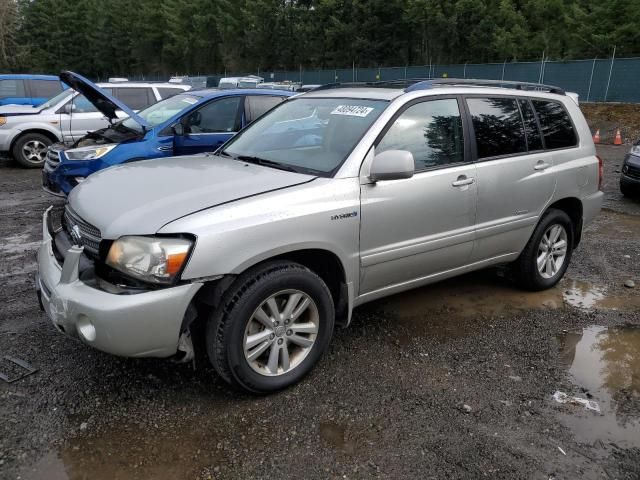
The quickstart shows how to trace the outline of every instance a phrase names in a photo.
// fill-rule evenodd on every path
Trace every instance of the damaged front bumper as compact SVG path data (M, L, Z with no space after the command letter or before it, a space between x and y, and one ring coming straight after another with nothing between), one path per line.
M72 246L65 255L64 262L60 265L53 252L52 238L48 226L49 207L43 217L43 242L38 251L38 273L36 279L36 287L41 306L58 330L104 352L126 357L168 357L177 353L181 335L181 327L191 301L201 287L202 283L193 283L157 290L131 294L118 294L106 292L79 279L79 265L83 247Z

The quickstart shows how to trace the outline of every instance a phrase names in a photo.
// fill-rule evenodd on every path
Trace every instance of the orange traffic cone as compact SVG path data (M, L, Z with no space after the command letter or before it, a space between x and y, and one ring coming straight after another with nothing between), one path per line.
M614 141L614 145L622 145L622 141L620 129L617 129Z
M594 144L599 144L600 142L600 131L601 130L597 129L595 135L593 136L593 140Z

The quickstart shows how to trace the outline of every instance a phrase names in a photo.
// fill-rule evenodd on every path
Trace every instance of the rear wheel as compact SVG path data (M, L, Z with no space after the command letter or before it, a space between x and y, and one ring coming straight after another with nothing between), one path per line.
M640 192L640 188L636 188L634 189L632 185L624 180L625 179L621 179L620 182L620 190L623 195L627 197L632 197L638 195Z
M207 327L206 341L209 357L217 372L228 382L245 390L256 393L267 393L287 387L299 381L312 369L326 349L332 336L335 312L332 298L328 288L320 277L300 264L283 262L271 262L240 276L224 297L222 303L210 317Z
M42 134L36 133L26 133L17 139L13 146L12 153L15 160L22 166L28 168L39 168L43 166L47 154L48 148L53 142L50 138Z
M545 213L520 256L513 265L516 280L524 288L531 290L543 290L552 287L558 283L565 273L571 259L574 233L571 220L567 214L561 210L551 209Z

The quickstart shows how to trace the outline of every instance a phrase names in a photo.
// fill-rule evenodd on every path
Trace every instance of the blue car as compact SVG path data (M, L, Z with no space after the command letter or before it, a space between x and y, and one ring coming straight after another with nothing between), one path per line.
M43 170L43 188L54 195L65 196L90 174L111 166L134 161L215 151L241 129L294 93L274 90L221 90L209 89L190 91L167 98L141 111L136 114L127 106L80 75L72 72L63 72L59 78L86 97L111 123L109 127L89 133L67 148L61 143L49 147ZM130 117L118 122L116 111L122 111Z
M37 106L56 96L69 87L61 82L59 76L22 74L2 74L0 77L0 106L5 105L28 105Z

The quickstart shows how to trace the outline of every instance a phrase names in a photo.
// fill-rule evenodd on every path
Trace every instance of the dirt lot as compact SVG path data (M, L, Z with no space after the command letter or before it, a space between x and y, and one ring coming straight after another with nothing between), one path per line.
M57 333L39 310L33 288L34 254L41 236L40 216L52 199L39 189L39 172L23 170L7 160L0 162L0 355L20 357L39 371L10 385L0 380L0 477L10 479L355 478L427 478L640 479L640 328L640 281L640 202L623 199L617 190L617 173L626 148L601 147L607 174L605 210L587 231L564 280L554 290L533 294L519 291L494 271L482 272L386 299L357 309L351 328L337 331L330 351L310 376L295 388L261 399L231 392L207 364L175 365L163 360L123 360L98 352ZM599 412L552 399L556 391L597 402ZM622 284L631 278L639 285L631 289ZM10 367L0 360L0 372Z

